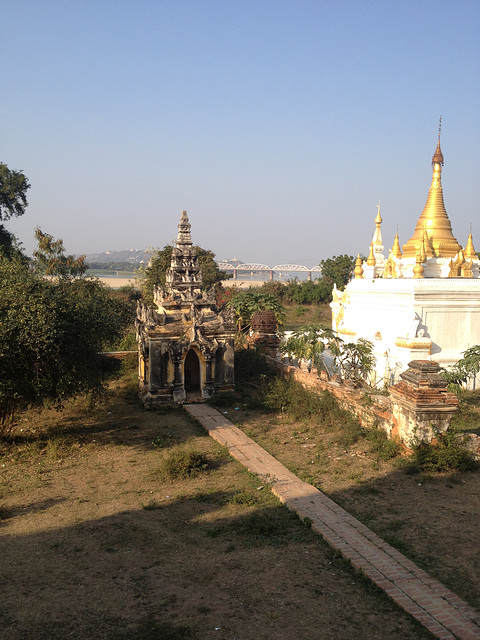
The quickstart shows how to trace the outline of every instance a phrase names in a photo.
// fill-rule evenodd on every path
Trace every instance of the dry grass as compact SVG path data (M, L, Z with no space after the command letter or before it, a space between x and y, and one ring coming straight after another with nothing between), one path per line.
M116 382L105 402L92 410L83 399L71 404L61 413L45 410L26 413L17 431L15 441L1 451L0 626L4 640L126 639L273 640L428 638L429 634L349 568L322 541L274 499L269 491L202 432L182 411L144 411L138 406L130 387ZM163 462L177 452L186 450L199 454L202 462L194 473L182 478L166 478ZM249 426L275 441L275 426L286 428L281 418L254 416ZM302 447L307 434L298 434L274 446L310 454L310 450Z
M385 449L381 434L360 429L341 411L319 411L303 420L298 414L293 417L287 411L270 413L226 407L229 417L250 436L300 477L318 487L381 536L461 596L480 611L480 563L477 546L480 506L480 474L479 470L436 473L416 472L403 456L394 456L394 449ZM466 395L464 408L456 422L456 428L477 431L480 427L480 394ZM303 398L300 404L305 407L305 415L309 414L312 405ZM243 387L243 393L255 393L253 388Z

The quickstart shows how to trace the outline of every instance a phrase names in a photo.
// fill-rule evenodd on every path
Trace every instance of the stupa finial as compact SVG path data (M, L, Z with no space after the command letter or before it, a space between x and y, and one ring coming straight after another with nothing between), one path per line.
M437 146L434 154L432 158L432 165L433 167L436 163L443 166L444 164L444 158L441 149L440 145L441 129L442 117L440 116L439 122Z

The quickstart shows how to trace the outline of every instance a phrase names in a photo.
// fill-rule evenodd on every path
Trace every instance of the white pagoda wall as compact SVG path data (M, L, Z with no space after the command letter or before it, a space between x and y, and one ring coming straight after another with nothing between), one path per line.
M467 348L480 343L480 279L453 278L399 279L356 279L347 285L344 315L339 327L340 337L347 341L355 341L362 336L373 342L377 360L376 371L379 379L387 375L391 382L395 381L411 360L431 359L446 367L453 365Z

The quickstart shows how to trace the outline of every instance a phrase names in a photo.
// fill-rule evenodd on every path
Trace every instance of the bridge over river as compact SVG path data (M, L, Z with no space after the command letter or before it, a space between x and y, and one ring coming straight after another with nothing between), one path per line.
M296 264L279 264L272 267L265 264L255 263L236 263L225 261L218 261L217 265L219 269L233 275L233 280L252 281L280 280L288 280L294 278L301 280L310 280L321 276L321 266L308 267Z

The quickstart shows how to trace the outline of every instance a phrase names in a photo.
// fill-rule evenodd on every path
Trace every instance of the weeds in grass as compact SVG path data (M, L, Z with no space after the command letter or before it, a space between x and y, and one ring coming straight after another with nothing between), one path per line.
M174 439L172 434L168 434L165 436L157 436L152 442L152 446L155 448L166 448L176 444L176 440Z
M147 504L142 504L142 509L145 510L154 510L158 508L158 503L152 499L150 499Z
M286 380L280 377L275 377L268 385L264 395L266 407L276 411L284 412L294 419L308 420L314 418L332 417L332 413L336 418L348 416L348 413L342 411L335 399L330 393L325 391L320 394L313 393L304 388L301 384L294 380Z
M370 445L371 451L375 454L377 459L384 461L389 460L401 454L401 445L398 440L389 438L386 432L381 429L373 428L366 431L366 438Z
M239 519L236 523L236 528L238 532L242 534L247 545L252 543L269 541L269 543L278 544L284 541L283 539L287 533L291 523L287 517L278 517L286 515L277 513L277 510L267 509L254 511ZM278 509L283 510L280 506Z
M232 497L228 502L235 505L245 505L252 506L258 503L258 499L253 493L246 491L235 493Z
M463 401L459 403L458 409L451 422L451 428L461 431L480 431L480 415L478 411L475 411L474 407L467 401L474 397L473 393L468 397L463 398Z
M195 475L207 469L209 465L205 454L199 451L182 448L178 448L169 452L162 462L160 470L161 476L170 480L177 479L184 479Z
M337 439L337 443L341 446L347 448L351 447L354 444L365 434L365 431L358 421L355 418L348 416L345 421L341 425L341 431Z
M408 471L415 472L425 471L430 472L461 471L472 471L478 469L479 465L472 452L467 446L466 440L464 434L459 433L457 429L452 428L442 434L439 434L434 443L430 443L420 442L414 445L412 453L408 459L406 465Z
M240 397L238 393L232 392L222 392L214 395L208 399L208 404L215 408L221 408L228 407L239 402Z

